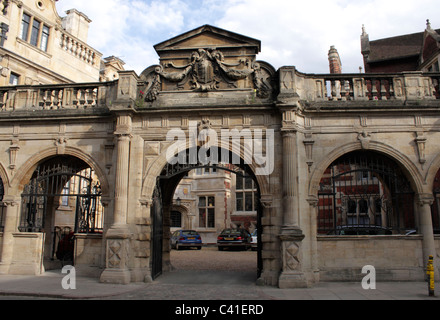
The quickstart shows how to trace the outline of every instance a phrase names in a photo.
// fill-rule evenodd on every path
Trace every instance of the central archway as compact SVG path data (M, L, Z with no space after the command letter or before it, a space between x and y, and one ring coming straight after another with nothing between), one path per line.
M257 278L261 275L262 269L262 257L261 253L262 245L261 239L262 231L261 223L262 213L262 208L260 204L261 190L258 178L254 173L253 169L240 158L240 162L233 165L225 163L221 163L220 157L218 164L203 164L199 162L192 164L174 164L166 163L157 177L152 199L152 205L150 210L152 225L152 239L150 260L151 274L153 280L160 276L164 270L169 268L170 264L170 216L173 205L173 197L176 189L180 183L191 170L200 170L223 171L234 175L237 177L242 177L252 181L256 191L253 198L254 204L253 208L256 212L256 233L258 238L257 243L257 266L256 274ZM230 151L226 151L230 156L230 160L235 155ZM214 220L211 219L210 226L213 227ZM229 227L226 223L221 228ZM189 152L188 148L185 152Z

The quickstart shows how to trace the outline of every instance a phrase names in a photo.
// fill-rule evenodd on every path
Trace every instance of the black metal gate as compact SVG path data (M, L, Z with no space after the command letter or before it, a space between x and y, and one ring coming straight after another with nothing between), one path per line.
M151 252L152 260L151 264L152 276L153 281L162 274L162 263L163 241L163 220L162 199L160 185L158 181L153 194L152 204L151 208L152 226L152 254Z
M350 235L372 235L398 233L402 233L415 228L414 209L414 193L409 182L399 167L389 158L379 154L363 151L356 151L348 154L335 161L327 170L321 180L319 196L318 233L323 234Z
M24 188L22 195L21 217L20 221L19 230L23 232L42 232L52 230L55 226L46 225L46 218L49 211L54 212L54 209L61 205L66 201L66 206L73 204L75 212L74 233L91 233L102 232L103 212L101 204L101 190L99 182L95 179L93 170L89 168L71 166L58 163L39 166L34 173L30 181ZM75 199L72 203L71 199Z

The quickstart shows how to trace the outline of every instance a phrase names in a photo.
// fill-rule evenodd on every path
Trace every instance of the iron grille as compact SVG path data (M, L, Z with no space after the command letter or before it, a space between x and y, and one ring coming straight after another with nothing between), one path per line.
M320 182L318 221L318 234L350 235L375 235L399 233L404 233L409 229L415 228L414 211L414 193L408 181L403 173L394 162L385 156L362 151L358 151L346 155L335 161L326 171Z
M86 169L56 164L54 165L38 167L29 183L24 188L22 196L21 216L19 230L23 232L44 232L47 212L57 206L66 199L75 199L75 219L74 224L76 233L89 233L102 232L103 218L103 210L101 204L101 189L98 181L95 179L93 170L89 168Z

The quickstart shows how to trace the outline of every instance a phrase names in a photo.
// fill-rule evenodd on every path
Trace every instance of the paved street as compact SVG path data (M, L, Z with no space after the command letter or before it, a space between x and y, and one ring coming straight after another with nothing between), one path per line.
M439 300L439 284L436 284L437 293L435 297L428 297L427 282L377 282L377 290L366 290L362 289L361 283L320 283L312 288L304 289L281 289L274 287L256 286L256 263L257 253L250 251L218 251L214 248L204 248L200 250L184 250L180 251L172 250L171 255L171 262L174 268L172 272L167 272L152 283L135 283L127 285L116 285L99 283L98 279L91 278L77 277L75 290L64 290L61 284L65 275L60 270L48 272L41 276L20 276L4 275L0 276L0 300L41 299L142 300L151 300L174 301L173 305L179 304L179 300L192 301L214 301L229 300L237 303L249 301L261 301L311 300Z

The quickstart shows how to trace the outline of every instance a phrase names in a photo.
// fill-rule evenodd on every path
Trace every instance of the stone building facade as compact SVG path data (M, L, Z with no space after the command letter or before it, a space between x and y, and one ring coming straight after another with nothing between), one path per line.
M257 226L259 233L258 264L258 283L285 288L311 286L318 281L357 280L363 277L361 270L366 264L376 267L378 280L422 280L428 255L437 256L439 241L434 234L432 206L439 175L440 163L438 108L438 90L433 84L439 77L438 73L356 74L303 74L290 65L276 70L268 63L256 60L261 48L260 41L211 26L205 25L154 46L160 58L159 64L147 68L139 75L131 71L120 71L118 81L1 88L2 93L15 91L1 103L0 123L0 175L4 188L5 213L2 221L0 274L41 274L53 256L50 251L55 210L63 200L66 181L75 176L84 181L84 188L68 195L78 203L75 220L73 259L78 273L93 275L108 283L152 281L170 268L169 241L171 215L174 191L189 171L199 168L216 168L236 174L227 163L231 163L254 180L258 193ZM356 230L387 230L385 234L350 234L338 232L354 225ZM226 137L218 153L214 153L217 137ZM102 206L102 220L98 219L96 202ZM81 172L91 168L96 179ZM45 98L48 91L54 93L51 99Z
M93 82L116 80L117 72L123 70L124 61L112 56L102 60L102 54L88 44L89 25L92 21L84 14L74 9L68 10L65 17L60 17L57 11L55 0L5 0L0 3L0 86L17 85L32 85Z

